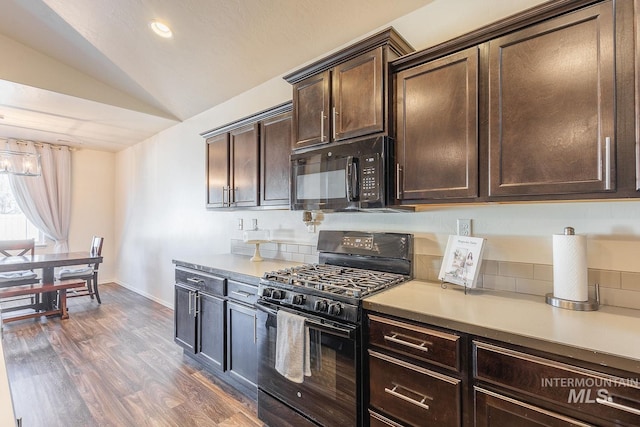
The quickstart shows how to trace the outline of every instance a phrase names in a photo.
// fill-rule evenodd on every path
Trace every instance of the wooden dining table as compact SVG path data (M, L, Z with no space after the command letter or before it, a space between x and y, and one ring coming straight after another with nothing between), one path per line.
M55 281L55 268L91 264L102 263L103 258L88 252L77 252L59 253L13 256L0 258L0 272L8 272L24 270L42 270L41 280L42 286L54 285ZM47 292L43 294L42 303L42 310L45 311L53 309L56 303L56 292Z

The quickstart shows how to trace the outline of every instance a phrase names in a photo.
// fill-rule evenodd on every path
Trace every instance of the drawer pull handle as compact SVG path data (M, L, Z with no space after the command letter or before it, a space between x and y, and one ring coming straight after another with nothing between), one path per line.
M254 295L248 292L241 291L237 291L233 290L235 291L231 291L232 294L241 296L245 298L248 298Z
M204 281L203 279L195 278L189 277L191 278L187 278L187 281L191 283L198 284L204 283Z
M596 403L604 405L616 409L631 413L636 415L640 415L640 410L635 408L630 407L628 406L613 402L611 397L610 397L606 399L600 398L596 398Z
M427 346L433 345L433 343L428 341L423 341L419 344L415 344L398 338L397 337L402 335L393 332L393 336L389 336L385 335L384 338L386 341L390 341L402 345L415 349L426 352L430 351Z
M395 384L394 385L393 389L385 388L385 392L393 396L426 410L428 410L431 408L424 402L428 399L433 400L431 397L414 392L399 385ZM419 401L411 398L400 393L396 390L399 388L405 389L423 398Z

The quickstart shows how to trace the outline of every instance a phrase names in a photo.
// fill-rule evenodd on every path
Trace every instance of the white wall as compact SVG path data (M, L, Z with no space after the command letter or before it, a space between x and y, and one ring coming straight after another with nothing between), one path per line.
M115 192L115 235L116 279L120 283L169 306L173 304L173 260L207 259L205 255L230 252L229 239L240 237L236 227L237 218L258 219L260 227L272 229L276 238L308 243L314 242L317 235L307 233L299 212L279 211L254 211L220 212L205 210L205 145L200 133L289 100L292 88L279 76L261 85L116 155ZM441 255L447 235L455 232L456 218L472 218L474 234L488 238L486 259L551 264L551 234L562 232L564 226L573 226L578 232L589 236L589 267L640 272L640 265L635 258L640 251L640 202L594 202L466 205L433 207L418 213L366 213L325 215L321 228L411 232L420 237L416 253ZM437 0L414 13L390 23L418 50L446 40L541 2L537 0L497 0L487 1L465 0Z
M115 164L115 153L81 149L72 152L72 202L69 247L71 251L89 251L92 236L96 235L104 237L102 253L104 260L99 269L99 283L114 281L115 275L114 240L114 217L115 195L114 186Z

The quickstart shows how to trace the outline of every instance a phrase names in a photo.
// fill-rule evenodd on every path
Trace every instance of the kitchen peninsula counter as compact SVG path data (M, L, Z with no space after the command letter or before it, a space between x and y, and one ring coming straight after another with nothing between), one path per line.
M2 339L0 339L0 426L8 426L15 425L16 421L13 408L8 377L7 373L2 344Z
M463 288L453 285L443 289L439 283L414 280L366 298L363 303L365 309L470 334L590 362L605 366L612 366L640 374L640 311L609 306L601 306L598 311L574 311L551 306L545 303L545 297L508 292L477 289L468 289L466 296Z
M222 254L198 258L191 258L189 261L173 260L174 265L201 271L206 273L222 275L229 278L257 285L264 273L281 269L293 267L302 263L281 260L269 259L265 259L259 262L254 262L250 261L250 256L231 254Z

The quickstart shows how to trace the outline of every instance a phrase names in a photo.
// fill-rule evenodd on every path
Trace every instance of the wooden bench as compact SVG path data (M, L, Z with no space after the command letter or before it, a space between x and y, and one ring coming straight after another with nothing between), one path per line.
M63 320L69 318L66 302L66 290L86 286L85 281L72 280L60 281L53 284L38 284L15 286L4 288L0 288L0 299L28 295L32 295L57 292L59 301L58 307L55 309L40 311L32 313L13 316L1 319L3 323L30 318L54 315L60 315Z

